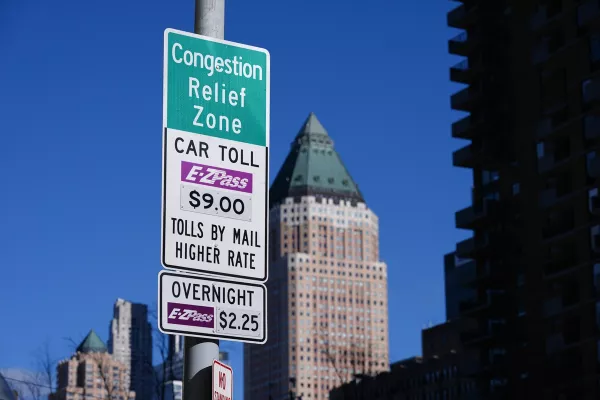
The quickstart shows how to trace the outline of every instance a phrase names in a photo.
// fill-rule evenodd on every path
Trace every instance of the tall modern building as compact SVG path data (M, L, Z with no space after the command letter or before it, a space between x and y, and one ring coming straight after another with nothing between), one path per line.
M305 399L327 399L331 389L353 379L357 375L373 375L389 369L388 346L387 281L386 265L379 261L378 218L367 206L358 186L347 171L334 147L332 139L312 112L291 144L291 150L273 183L270 192L270 228L268 298L269 331L266 345L244 345L245 400L288 399L290 390Z
M136 396L134 392L129 390L130 383L128 366L112 357L107 351L106 346L92 329L76 350L76 353L68 359L60 361L57 366L57 391L49 395L49 400L93 400L102 399L125 400L135 400Z
M111 321L108 344L108 349L115 359L128 366L131 377L131 390L135 391L137 400L151 400L153 395L152 336L152 328L148 320L148 310L147 305L134 303L118 298L114 306L113 317Z
M463 0L447 15L448 25L462 31L449 41L449 51L463 59L450 69L450 79L467 86L451 96L451 108L467 113L452 125L452 136L471 142L453 153L453 165L473 170L472 204L456 213L456 227L473 231L473 237L457 244L455 257L447 257L446 271L467 267L474 269L465 291L453 290L453 299L460 304L451 311L476 322L476 328L462 334L463 345L479 354L480 369L475 375L483 399L600 399L600 204L598 190L600 170L600 3L596 0Z

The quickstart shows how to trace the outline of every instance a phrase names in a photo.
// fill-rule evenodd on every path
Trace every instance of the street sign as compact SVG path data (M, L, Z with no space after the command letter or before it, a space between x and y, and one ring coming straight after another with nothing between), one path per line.
M159 276L159 330L166 334L172 334L264 344L267 339L267 308L266 289L264 285L257 283L248 283L169 271L160 271Z
M270 57L266 50L167 28L165 32L163 122L163 180L161 261L165 268L265 282L268 277L267 263L268 229L268 174Z
M211 398L214 400L232 400L233 394L233 373L232 368L214 359L213 364L212 373L213 377L212 388L213 393Z

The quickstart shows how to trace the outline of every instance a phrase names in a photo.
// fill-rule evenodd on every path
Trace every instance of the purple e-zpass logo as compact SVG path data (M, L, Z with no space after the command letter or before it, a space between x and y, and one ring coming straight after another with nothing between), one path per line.
M182 325L193 326L204 328L214 328L214 308L210 307L190 305L186 304L169 302L167 305L168 316L167 320L169 323Z
M252 174L244 172L210 166L181 161L181 181L194 183L213 187L222 188L248 193L252 193Z

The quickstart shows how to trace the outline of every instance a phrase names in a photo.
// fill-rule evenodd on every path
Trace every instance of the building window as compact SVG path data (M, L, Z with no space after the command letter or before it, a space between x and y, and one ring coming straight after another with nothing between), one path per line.
M519 194L520 192L520 184L517 182L512 185L512 194L515 195Z
M495 191L494 192L484 195L484 199L489 200L494 200L498 201L500 196L499 197L499 192Z
M485 185L498 180L499 179L499 175L498 171L491 171L483 170L482 173L482 184Z
M582 84L582 98L585 105L595 100L599 97L598 83L591 79L587 79Z
M538 142L536 147L537 157L539 159L544 157L544 150L545 146L543 142Z

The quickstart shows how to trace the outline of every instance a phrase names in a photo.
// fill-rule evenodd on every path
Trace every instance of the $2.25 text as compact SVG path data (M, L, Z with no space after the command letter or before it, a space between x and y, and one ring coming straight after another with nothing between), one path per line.
M233 312L219 311L219 327L223 330L227 329L232 330L238 330L254 332L258 331L259 327L258 319L258 315L249 315L245 313L237 313Z

